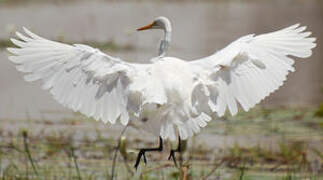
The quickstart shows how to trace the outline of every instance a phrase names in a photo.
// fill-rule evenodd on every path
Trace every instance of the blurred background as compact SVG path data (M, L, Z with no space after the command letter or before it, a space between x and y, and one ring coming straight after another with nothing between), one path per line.
M173 28L171 47L168 55L190 60L210 55L241 36L252 33L260 34L280 29L298 23L307 26L317 40L317 46L309 59L296 59L296 72L289 75L286 84L247 114L242 112L236 117L227 116L219 122L213 122L198 135L188 142L189 146L184 158L184 163L190 164L188 171L189 178L196 179L203 177L207 179L228 179L243 178L247 179L322 178L323 120L323 107L319 107L323 100L323 0L199 0L156 1L142 0L90 0L0 0L0 128L1 159L0 176L7 177L19 174L19 177L29 177L54 176L68 179L78 177L100 179L110 176L112 153L122 128L117 125L113 128L100 122L90 120L61 106L52 99L50 94L41 90L40 83L27 83L8 60L5 48L12 45L8 39L15 36L14 31L21 31L23 26L44 37L69 43L85 43L126 61L139 62L147 62L156 55L161 35L160 31L135 32L136 28L151 22L155 17L166 16L171 20ZM151 155L150 159L154 161L142 169L141 174L135 173L120 157L116 172L118 179L146 178L151 179L165 179L181 177L183 173L175 168L161 168L156 171L147 171L166 162L166 152L162 155ZM126 133L129 149L156 145L157 139L134 129L128 129ZM20 151L26 150L21 132L28 134L33 160ZM226 158L231 160L218 166ZM134 163L130 154L130 167Z

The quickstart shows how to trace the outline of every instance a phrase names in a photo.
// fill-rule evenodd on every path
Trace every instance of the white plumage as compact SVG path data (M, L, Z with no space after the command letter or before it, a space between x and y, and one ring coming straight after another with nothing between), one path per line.
M165 30L165 36L161 43L160 56L153 58L149 64L143 64L129 63L103 53L99 50L88 46L79 44L69 45L44 39L24 28L26 35L17 32L18 39L10 39L19 48L7 48L13 55L8 58L16 64L17 70L26 73L24 77L26 81L42 80L43 84L42 88L49 91L58 102L65 106L97 120L114 123L118 120L124 125L130 122L139 123L145 129L164 139L176 140L177 132L183 140L195 134L212 119L220 118L228 110L233 115L237 114L239 105L246 111L253 107L263 99L282 85L290 71L294 71L293 65L294 61L291 56L305 58L310 57L315 46L315 38L309 37L311 32L304 32L306 28L296 25L274 32L257 36L253 35L243 36L223 49L208 57L193 61L185 61L177 58L164 56L169 45L171 28L168 19L161 17L155 20L150 26L139 30L151 28Z

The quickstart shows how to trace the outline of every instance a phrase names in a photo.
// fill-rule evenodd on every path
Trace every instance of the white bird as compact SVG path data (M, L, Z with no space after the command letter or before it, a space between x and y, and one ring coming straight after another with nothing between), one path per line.
M310 57L315 46L315 38L309 37L312 32L304 32L306 27L301 27L297 24L275 32L259 35L250 34L242 37L210 56L192 61L188 61L173 57L167 57L166 54L171 41L171 34L172 30L170 21L164 17L158 17L150 24L137 30L160 29L164 31L164 35L161 41L158 56L153 58L146 64L130 63L104 53L97 49L81 44L69 45L48 40L37 35L24 28L26 35L17 32L18 39L10 39L18 48L7 48L13 55L8 58L16 64L17 70L27 74L23 77L27 81L41 80L43 84L42 88L49 91L58 102L74 111L78 111L87 116L104 122L113 124L118 120L124 125L130 123L138 123L146 130L164 139L176 140L177 135L182 139L186 139L197 133L213 119L219 119L227 110L233 115L237 114L239 106L246 111L253 107L268 95L282 86L289 72L294 71L292 56L302 58ZM146 163L145 152L152 150L158 151L162 149L162 141L158 149L141 149L136 164L136 168L142 155ZM176 150L172 150L170 156L175 159L174 152L180 151L180 147Z

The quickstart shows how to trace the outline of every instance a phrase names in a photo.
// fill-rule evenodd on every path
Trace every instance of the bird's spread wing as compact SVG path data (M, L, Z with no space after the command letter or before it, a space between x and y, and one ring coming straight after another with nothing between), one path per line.
M9 57L11 61L17 64L17 69L22 72L27 73L24 77L26 81L42 80L43 84L42 88L50 91L50 92L57 101L75 111L79 111L84 114L95 119L113 123L119 118L122 124L128 124L130 107L128 100L128 87L131 82L131 77L135 76L141 69L145 68L143 65L127 63L117 58L105 54L98 50L85 45L78 44L70 45L52 41L45 39L35 34L24 28L26 35L17 32L17 36L21 40L11 39L13 43L20 48L7 48L14 55Z
M297 24L275 32L259 35L250 35L244 36L233 42L223 49L208 57L191 62L191 65L196 69L196 73L199 78L199 82L194 92L201 97L201 95L208 97L209 101L206 107L215 112L220 116L224 114L227 108L233 116L238 110L238 103L246 112L271 93L278 89L282 85L285 80L287 75L290 71L294 71L292 56L302 58L306 58L312 55L312 48L316 47L315 38L309 37L312 33L308 32L304 32L307 27L301 27Z

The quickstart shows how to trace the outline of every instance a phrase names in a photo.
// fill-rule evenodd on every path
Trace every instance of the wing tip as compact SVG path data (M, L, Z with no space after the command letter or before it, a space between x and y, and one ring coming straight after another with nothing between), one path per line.
M16 52L17 48L9 47L6 48L6 49L9 53L14 54L16 55L17 53Z
M14 44L15 44L16 46L15 41L19 41L18 40L14 38L10 38L9 40Z
M41 37L30 31L30 30L23 26L22 28L24 32L32 38L35 39L42 40L45 39Z
M17 63L15 59L13 58L16 56L8 56L8 58L11 62L16 63Z
M26 46L25 42L22 41L14 38L10 38L10 40L15 46L20 47L25 47Z
M29 34L30 32L29 28L28 30L24 25L22 28L25 33Z

